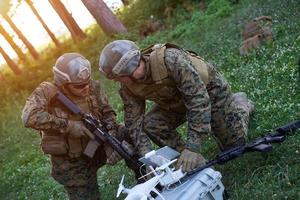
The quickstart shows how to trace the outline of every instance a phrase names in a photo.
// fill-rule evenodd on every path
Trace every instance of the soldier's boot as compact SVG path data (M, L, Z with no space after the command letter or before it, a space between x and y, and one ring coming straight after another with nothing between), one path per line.
M250 116L255 110L255 106L254 102L253 102L247 98L247 97L246 93L242 92L236 92L238 93L234 93L233 96L235 103L241 106L249 115Z

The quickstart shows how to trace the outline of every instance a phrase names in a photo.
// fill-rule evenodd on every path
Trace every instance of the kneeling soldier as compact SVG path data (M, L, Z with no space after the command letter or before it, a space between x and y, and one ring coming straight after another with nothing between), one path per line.
M106 163L113 164L120 160L120 156L109 146L105 143L99 146L93 157L89 158L83 154L89 139L93 137L92 133L87 129L79 117L67 111L54 97L58 90L65 94L66 96L79 106L83 112L90 113L109 127L111 134L117 135L118 126L115 117L115 113L108 102L107 96L101 88L99 82L91 80L91 67L89 61L81 55L77 53L66 53L59 58L53 68L54 82L43 82L37 87L27 100L22 115L22 120L25 126L38 130L42 136L41 147L44 153L51 155L52 171L52 175L55 180L64 186L70 199L87 199L94 200L99 199L99 193L97 181L97 170Z

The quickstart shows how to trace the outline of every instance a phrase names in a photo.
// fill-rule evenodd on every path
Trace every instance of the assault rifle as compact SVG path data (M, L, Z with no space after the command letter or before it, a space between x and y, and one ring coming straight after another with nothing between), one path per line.
M72 113L80 116L85 125L95 137L95 139L90 139L90 140L84 152L84 154L88 156L89 157L93 157L93 156L99 145L105 142L107 143L123 157L131 166L134 166L138 168L143 164L137 160L133 159L131 155L122 144L122 143L110 134L108 132L104 124L103 124L97 119L89 113L85 113L81 111L79 107L64 95L62 92L58 91L56 94L55 98L67 108Z
M235 147L231 149L225 151L216 156L216 158L212 160L207 162L205 165L195 169L187 174L188 175L192 175L204 169L212 166L216 164L223 164L242 155L243 154L249 152L268 152L272 150L272 143L280 143L284 141L289 134L289 133L293 133L297 131L300 127L300 120L296 120L276 129L275 131L264 136L259 137L251 142L244 145Z

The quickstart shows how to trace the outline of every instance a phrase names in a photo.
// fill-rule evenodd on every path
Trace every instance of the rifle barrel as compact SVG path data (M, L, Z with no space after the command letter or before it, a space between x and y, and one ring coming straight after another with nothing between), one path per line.
M117 139L110 135L106 129L96 118L89 114L83 113L78 106L74 103L60 91L57 91L57 93L55 97L72 113L80 115L82 120L90 131L96 136L97 140L101 140L104 142L106 142L123 157L126 161L131 163L132 164L137 167L141 167L142 163L131 158L130 154L125 150L123 148L121 144Z
M272 147L271 143L280 143L284 141L289 133L293 133L300 129L300 120L296 120L289 123L278 128L273 132L264 136L258 138L244 145L236 147L234 147L231 149L225 151L216 156L216 158L207 162L205 165L195 169L190 172L187 173L187 177L194 174L204 169L212 166L216 164L223 164L242 155L243 154L249 152L257 151L262 152L266 152L271 151Z

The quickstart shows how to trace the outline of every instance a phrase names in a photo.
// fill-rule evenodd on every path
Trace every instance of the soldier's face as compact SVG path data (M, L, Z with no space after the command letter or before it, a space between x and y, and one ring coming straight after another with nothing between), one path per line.
M71 84L67 85L67 88L73 95L81 97L86 97L89 93L89 83L85 84L79 85L75 85Z
M146 73L146 68L145 63L141 58L141 60L138 67L136 69L133 73L132 76L134 79L139 80L144 78Z

